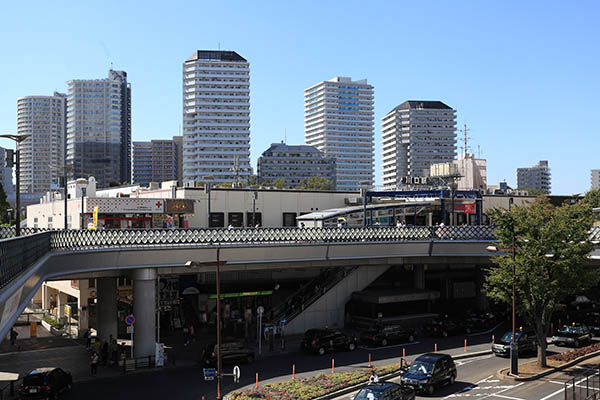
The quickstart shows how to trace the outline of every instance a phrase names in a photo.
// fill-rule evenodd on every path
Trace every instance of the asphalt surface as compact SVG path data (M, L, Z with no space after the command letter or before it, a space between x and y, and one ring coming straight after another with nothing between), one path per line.
M455 355L464 354L464 336L441 339L426 339L416 343L378 348L359 347L356 351L335 353L319 356L303 354L298 351L298 345L288 346L288 352L261 357L251 364L241 365L241 380L237 385L230 377L224 378L223 387L225 394L254 384L256 371L259 373L259 385L291 379L292 364L296 364L296 378L331 372L331 360L335 358L335 371L339 372L367 367L369 354L374 365L384 365L400 361L404 349L409 360L425 352L432 352L437 344L438 351ZM201 400L203 395L207 400L216 398L216 382L204 380L201 365L189 362L181 366L122 375L119 369L100 368L100 377L90 378L88 369L73 371L75 382L72 392L64 394L63 399L170 399ZM497 371L508 366L510 360L489 355L457 360L458 376L455 385L442 387L430 398L439 399L462 398L524 400L553 400L564 399L564 382L583 369L577 368L534 382L523 383L501 380L495 376ZM17 370L22 373L37 367L51 365L64 367L74 362L87 366L88 352L80 346L0 355L0 371ZM497 331L466 336L468 353L490 350L491 333L499 337ZM584 368L596 365L600 359L587 362ZM551 346L549 350L562 351L567 350ZM223 372L231 372L231 366L226 366ZM351 395L346 395L339 398L347 400ZM522 359L522 363L535 358Z

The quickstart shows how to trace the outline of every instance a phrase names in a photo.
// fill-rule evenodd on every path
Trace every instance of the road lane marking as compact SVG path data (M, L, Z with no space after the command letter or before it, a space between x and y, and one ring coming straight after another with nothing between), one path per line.
M565 388L568 389L570 386L572 389L573 385L569 384L562 389L556 391L546 396L539 400L547 400L559 394L564 392ZM575 382L575 386L579 384L589 378L590 377L587 377ZM598 374L596 373L592 375L590 376L594 376Z
M365 350L374 350L389 349L393 348L402 347L413 345L422 343L419 341L413 341L415 342L411 342L403 344L392 345L376 347L360 346L358 347Z
M488 380L489 379L495 376L493 375L492 375L488 376L488 377L481 380L475 383L478 384L483 382L487 382Z
M527 400L521 398L508 396L502 395L494 394L491 396L498 397L511 400Z

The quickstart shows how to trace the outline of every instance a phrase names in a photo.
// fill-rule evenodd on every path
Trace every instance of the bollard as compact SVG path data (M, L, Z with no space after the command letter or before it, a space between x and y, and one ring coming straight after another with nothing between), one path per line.
M201 400L205 400L205 396L203 395L202 394Z
M256 371L256 379L255 388L258 389L259 375L258 371L257 373Z
M332 370L332 374L335 373L335 363L333 358L332 357L332 362L331 366Z
M371 358L371 353L369 353L368 356L368 365L370 369L372 367Z
M293 364L292 373L292 379L295 380L295 364Z
M467 352L467 339L464 339L464 352Z
M402 359L404 360L406 359L405 348L403 348L402 351Z
M435 343L434 348L434 353L437 353L437 346L438 348L437 343Z
M495 340L494 335L492 335L492 344L494 344Z

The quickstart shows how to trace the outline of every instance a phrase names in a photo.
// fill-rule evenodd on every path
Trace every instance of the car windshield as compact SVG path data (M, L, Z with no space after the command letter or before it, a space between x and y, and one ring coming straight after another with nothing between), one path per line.
M501 339L501 343L511 343L512 339L512 332L508 331L510 332L505 333ZM521 331L517 331L516 334L516 340L518 341L522 333Z
M354 400L378 400L382 399L382 393L378 391L375 391L370 388L366 387L361 390L354 398Z
M23 385L26 386L43 386L44 384L44 376L45 375L37 373L39 374L34 374L24 377L23 381Z
M563 334L570 334L579 333L582 331L582 327L580 326L564 326L560 329L559 329L558 333Z
M433 373L434 365L433 363L416 360L410 367L408 372L412 374L421 375L429 375Z

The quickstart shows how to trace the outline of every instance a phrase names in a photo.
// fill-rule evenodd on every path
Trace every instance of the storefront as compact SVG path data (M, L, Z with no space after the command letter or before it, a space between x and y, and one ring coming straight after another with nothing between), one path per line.
M95 207L98 207L98 225L97 229L145 229L157 227L162 227L162 224L157 226L157 216L159 221L164 214L165 204L165 199L125 198L85 198L85 212L83 216L83 221L91 221Z

